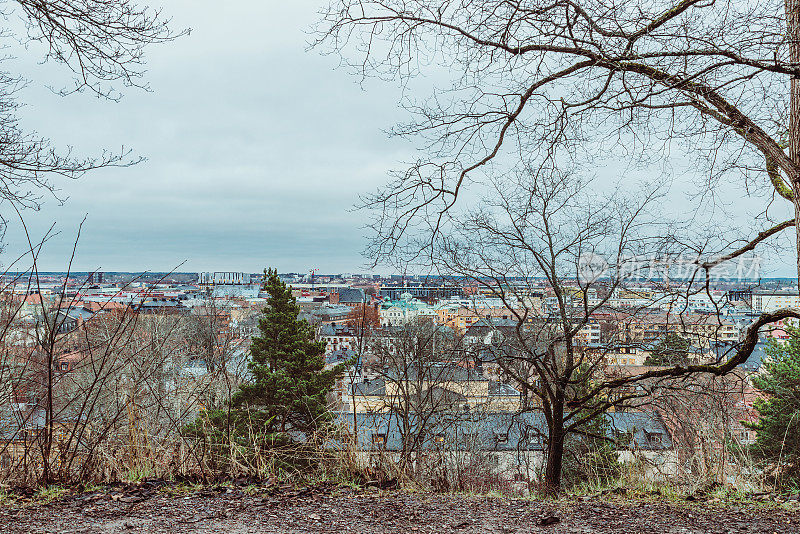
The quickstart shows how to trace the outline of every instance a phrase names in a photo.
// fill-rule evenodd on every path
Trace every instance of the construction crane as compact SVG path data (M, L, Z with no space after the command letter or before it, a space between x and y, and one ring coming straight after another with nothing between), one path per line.
M311 286L312 292L314 288L314 280L315 272L316 274L319 270L318 268L314 268L309 270L310 276Z

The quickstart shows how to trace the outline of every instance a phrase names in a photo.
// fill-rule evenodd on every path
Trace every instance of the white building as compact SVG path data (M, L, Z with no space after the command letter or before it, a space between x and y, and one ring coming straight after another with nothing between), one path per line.
M203 272L199 274L199 283L206 285L249 285L251 282L251 276L249 273L233 272Z
M785 308L795 308L800 307L800 296L797 292L789 291L753 291L751 307L758 312L772 312L778 309Z
M414 320L425 317L435 318L436 314L435 309L422 301L412 298L411 293L402 293L400 300L384 302L379 311L381 327L402 325Z

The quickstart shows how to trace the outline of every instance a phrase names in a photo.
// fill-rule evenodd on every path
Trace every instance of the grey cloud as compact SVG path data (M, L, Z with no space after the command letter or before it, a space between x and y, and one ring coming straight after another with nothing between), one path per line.
M76 262L77 268L115 270L168 269L187 259L183 270L222 269L258 270L268 263L284 270L302 270L312 264L325 270L357 270L364 260L358 255L364 244L363 214L349 211L359 196L384 182L386 171L410 156L406 146L386 138L382 132L403 116L397 110L398 92L382 84L365 93L347 72L335 69L336 59L306 51L307 33L321 2L243 2L230 3L178 1L165 6L177 26L192 26L192 35L174 43L150 49L147 80L153 92L127 91L121 103L106 102L84 94L60 98L43 87L67 83L63 71L52 65L35 66L33 57L19 58L34 83L23 93L25 125L52 139L57 146L72 145L83 154L126 146L149 160L132 168L100 170L76 182L57 182L69 200L63 207L47 201L42 211L25 215L34 236L40 235L56 220L64 235L49 243L39 263L44 270L63 270L69 254L72 237L83 215L88 214ZM6 258L23 249L18 225L11 225Z

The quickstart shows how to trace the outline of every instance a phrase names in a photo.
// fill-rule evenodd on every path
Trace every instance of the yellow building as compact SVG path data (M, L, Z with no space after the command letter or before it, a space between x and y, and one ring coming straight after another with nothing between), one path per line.
M678 316L666 314L645 314L619 319L616 323L615 341L625 343L646 344L663 338L668 334L673 334L688 340L692 345L705 348L711 344L722 342L731 343L738 341L739 331L735 324L726 319L715 315L693 314Z
M437 363L431 365L421 373L411 369L404 375L390 371L380 378L366 381L353 383L350 389L350 395L342 401L348 405L344 410L360 413L381 412L402 408L406 403L412 405L412 410L420 410L433 412L453 410L462 411L484 410L494 412L513 412L521 409L521 396L519 391L507 384L486 378L473 369L467 369L451 363Z
M495 318L506 319L515 319L514 313L506 308L480 308L470 309L462 307L455 308L447 307L436 309L436 324L448 327L460 334L464 334L469 327L484 318L489 319Z

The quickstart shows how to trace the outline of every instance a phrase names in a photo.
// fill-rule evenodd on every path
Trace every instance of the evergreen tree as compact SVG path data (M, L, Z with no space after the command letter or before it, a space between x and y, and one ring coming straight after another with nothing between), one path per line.
M765 396L753 403L760 416L758 423L746 425L756 431L757 437L752 451L770 464L777 465L776 481L780 486L788 487L800 485L800 329L786 328L790 335L787 341L780 343L772 340L767 348L768 358L762 362L762 371L753 378L753 386Z
M278 278L276 269L265 270L266 277L263 288L269 293L268 303L258 324L260 335L252 339L251 356L248 365L252 380L240 386L225 409L210 409L184 429L184 433L202 438L223 453L232 445L238 445L248 450L254 447L268 448L293 442L290 432L312 433L331 418L328 408L327 397L345 366L341 364L330 370L324 370L325 343L315 341L312 327L304 320L298 320L299 308L289 288Z
M337 377L343 370L343 364L331 370L324 370L325 343L314 341L314 331L306 321L298 319L299 308L289 288L278 278L276 270L270 269L266 274L264 288L269 294L268 304L258 324L260 335L252 340L251 359L248 366L253 378L252 383L243 384L233 398L233 407L244 409L264 422L270 430L281 432L292 430L308 433L315 430L330 417L327 406L327 396L331 391Z
M591 418L565 438L564 454L562 471L563 483L566 487L575 487L584 484L592 484L596 486L602 486L610 484L620 476L620 465L616 445L609 437L611 426L604 413Z
M665 337L656 344L648 357L645 361L645 365L663 366L684 365L688 364L688 355L691 348L691 342L676 334L668 333Z
M610 484L620 476L620 465L615 443L610 439L611 427L605 413L598 413L589 418L565 437L564 451L562 471L563 483L566 487L573 487L588 483L600 486ZM591 387L591 368L587 365L582 365L577 372L578 380L575 386L574 396L584 395ZM578 415L579 419L592 415L588 410L581 410Z

